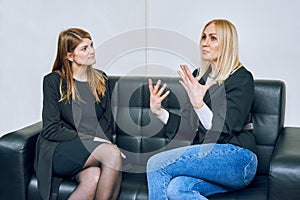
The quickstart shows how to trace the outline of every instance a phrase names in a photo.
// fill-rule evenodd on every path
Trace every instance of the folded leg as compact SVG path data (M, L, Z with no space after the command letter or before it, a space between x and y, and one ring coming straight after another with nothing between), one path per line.
M205 181L198 178L186 176L178 176L170 180L168 187L167 188L167 196L169 200L178 200L182 199L197 200L207 200L206 196L208 196L217 193L222 193L231 191L231 189L223 186Z

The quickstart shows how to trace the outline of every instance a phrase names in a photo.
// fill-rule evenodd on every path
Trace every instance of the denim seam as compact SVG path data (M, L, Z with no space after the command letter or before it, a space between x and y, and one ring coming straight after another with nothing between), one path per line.
M200 179L194 182L192 182L194 183L189 185L191 186L187 189L191 190L192 190L192 189L194 186L202 181L204 181Z
M157 169L153 171L155 171L159 169L163 169L169 166L170 165L171 165L179 159L180 158L176 158L176 159L171 160L167 162L163 162L165 163L158 165L160 166L155 165L155 167L151 166L152 168L156 168Z
M202 181L204 181L200 179L196 181L192 184L191 184L189 188L188 187L189 191L191 191L193 193L197 195L200 195L201 197L201 193L192 189L194 186Z
M228 153L229 152L235 152L240 151L243 149L241 148L231 148L226 150L220 151L209 151L208 153L206 152L199 154L195 154L188 156L182 156L174 160L173 162L184 160L190 158L199 158L199 156L204 157L210 155L223 155ZM169 165L173 163L171 162L167 164L163 167L165 167Z
M228 154L228 152L236 152L241 150L239 147L238 149L236 145L235 147L223 150L205 152L198 155L200 156L201 154L201 156L216 155L221 155Z
M245 186L249 185L246 183L246 179L248 170L247 170L249 167L253 162L255 158L254 154L253 156L252 154L251 159L248 164L244 167L244 174L243 181Z

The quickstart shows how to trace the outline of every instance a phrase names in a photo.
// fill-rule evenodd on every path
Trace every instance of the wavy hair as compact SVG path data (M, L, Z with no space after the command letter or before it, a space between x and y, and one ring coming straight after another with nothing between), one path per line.
M72 62L67 59L67 53L73 53L75 49L83 40L85 38L92 40L91 35L87 32L81 29L77 28L69 28L69 29L62 31L59 35L58 39L57 52L55 60L52 68L52 72L57 72L60 76L60 94L61 96L60 101L67 100L67 102L70 102L70 98L71 96L73 101L76 98L80 99L79 95L76 89L73 78L73 73L71 65ZM95 96L96 102L100 102L99 95L105 96L106 85L105 84L107 77L97 70L92 67L94 66L87 66L87 78L89 86L94 96ZM67 85L65 92L62 88L62 83L65 78Z
M216 28L216 32L218 37L219 46L218 55L216 66L219 70L218 76L215 80L219 83L223 83L229 76L229 75L242 66L242 64L239 59L238 52L239 51L238 44L238 38L237 31L234 25L230 21L223 19L215 19L208 22L204 27L201 34L201 36L209 24L214 24ZM199 73L196 78L199 80L207 71L210 68L211 62L207 61L201 60L201 64L200 66Z

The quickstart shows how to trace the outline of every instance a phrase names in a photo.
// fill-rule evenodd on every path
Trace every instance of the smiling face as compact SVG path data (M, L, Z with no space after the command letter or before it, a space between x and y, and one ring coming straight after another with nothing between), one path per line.
M208 61L215 65L217 61L219 53L219 43L218 36L216 30L215 24L211 23L205 28L202 34L200 42L201 54L201 56L204 61Z
M95 55L95 51L93 46L93 42L89 39L88 38L84 38L80 44L78 44L73 53L68 53L68 60L72 61L72 65L83 66L88 66L92 65L96 63Z

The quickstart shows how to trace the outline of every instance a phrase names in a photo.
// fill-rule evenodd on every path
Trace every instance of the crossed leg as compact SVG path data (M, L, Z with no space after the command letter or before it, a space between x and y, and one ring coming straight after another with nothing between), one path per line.
M107 143L103 143L96 148L91 154L88 158L81 172L77 174L76 178L79 184L75 190L68 199L73 200L82 199L91 200L95 199L98 200L112 200L117 199L119 193L121 182L121 173L120 171L122 163L121 157L121 153L118 147L112 144Z

